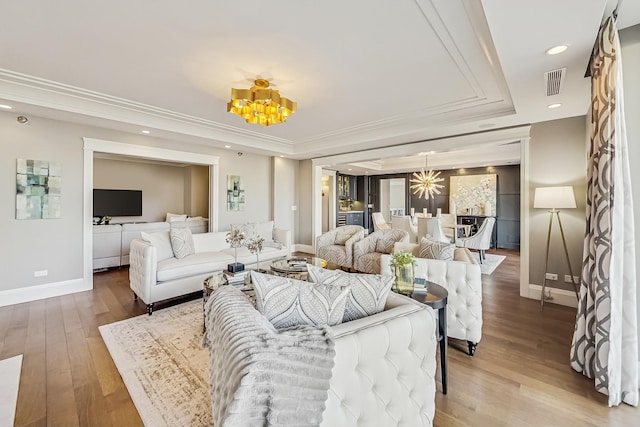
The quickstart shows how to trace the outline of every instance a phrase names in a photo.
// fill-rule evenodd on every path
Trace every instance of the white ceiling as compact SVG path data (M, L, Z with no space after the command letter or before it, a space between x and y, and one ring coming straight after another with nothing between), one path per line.
M198 144L301 159L340 154L586 114L589 100L589 81L583 77L607 0L520 1L500 0L327 0L320 2L281 0L267 3L255 0L233 2L194 0L188 3L164 0L151 3L120 0L99 3L74 0L52 2L3 2L0 24L5 35L0 42L0 103L13 105L12 113L50 117L138 133L143 129L151 130L151 136ZM269 79L284 95L298 102L298 111L286 124L264 127L248 124L225 110L231 87L249 87L256 77ZM543 72L564 67L568 69L560 95L546 97ZM625 26L640 22L640 2L625 0L618 15ZM571 46L563 55L547 56L544 50L561 43ZM477 157L481 150L467 153L481 164L492 164L491 159ZM504 159L514 147L495 150ZM563 107L549 110L547 104L561 102Z

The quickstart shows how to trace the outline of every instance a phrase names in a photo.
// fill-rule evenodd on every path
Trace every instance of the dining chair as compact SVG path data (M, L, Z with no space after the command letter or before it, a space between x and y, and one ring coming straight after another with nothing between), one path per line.
M417 242L419 243L424 236L429 235L434 240L440 241L446 243L451 243L451 239L448 238L444 233L441 224L441 218L418 218Z
M469 237L457 239L455 246L478 250L481 265L485 259L485 251L490 248L492 234L495 223L495 217L487 217L481 225L477 233Z
M413 225L412 221L410 216L404 216L392 215L391 220L391 228L396 229L403 230L409 233L409 242L413 243L417 243L417 227Z
M382 230L389 229L391 228L387 222L386 222L382 213L380 212L373 212L371 215L372 220L374 229L374 233L376 231Z

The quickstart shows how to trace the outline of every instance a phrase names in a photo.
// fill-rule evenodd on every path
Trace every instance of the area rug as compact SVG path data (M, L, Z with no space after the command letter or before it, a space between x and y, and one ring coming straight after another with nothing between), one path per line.
M482 264L480 264L482 274L491 275L494 271L504 260L507 257L503 255L485 254L485 259ZM475 260L479 263L479 253L473 250L472 254Z
M144 424L148 426L212 426L211 407L209 393L209 355L207 350L202 347L203 325L203 309L201 301L194 301L156 311L150 316L144 315L99 327L101 334Z
M15 413L18 393L23 356L20 355L0 361L0 427L10 427L14 425Z

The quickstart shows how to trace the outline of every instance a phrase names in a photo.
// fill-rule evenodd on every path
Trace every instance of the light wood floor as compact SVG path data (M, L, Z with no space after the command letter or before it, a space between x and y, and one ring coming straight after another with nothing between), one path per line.
M519 255L512 251L491 251L508 255L506 259L491 276L483 276L483 337L473 358L465 354L466 343L452 340L449 345L449 393L442 396L438 375L435 426L640 426L640 410L625 405L608 409L605 396L594 391L592 381L571 370L568 361L575 309L548 304L542 314L536 301L520 298L518 281ZM135 303L128 286L127 269L95 274L93 291L0 308L0 359L24 354L15 426L137 426L142 424L136 410L100 336L97 326L146 313L142 302Z

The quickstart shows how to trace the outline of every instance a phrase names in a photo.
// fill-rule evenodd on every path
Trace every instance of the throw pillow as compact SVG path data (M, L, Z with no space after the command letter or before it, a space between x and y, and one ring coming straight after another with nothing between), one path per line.
M186 256L191 255L195 253L194 243L191 231L189 227L184 227L182 228L172 228L170 232L170 237L173 253L177 259L181 259Z
M340 287L349 286L350 290L344 313L343 322L354 320L378 313L384 310L387 298L395 279L394 276L374 275L371 274L347 273L340 270L329 270L309 264L307 264L308 277L311 282Z
M421 258L436 259L449 261L453 260L453 256L455 248L455 245L431 239L427 237L423 237L420 242L419 255L417 255Z
M141 232L141 238L152 245L156 248L157 256L157 261L160 261L174 257L173 251L169 234L169 231L163 231L151 233Z
M265 243L274 241L273 235L274 225L274 221L265 221L267 222L255 223L255 231L256 235L263 238Z
M165 222L184 221L188 220L187 219L187 215L185 214L181 214L167 213Z
M245 223L243 224L231 224L231 230L239 230L243 233L245 238L244 245L245 247L249 241L253 239L256 235L256 223Z
M345 307L349 293L349 286L332 286L307 282L295 279L259 273L251 270L251 277L255 292L257 309L278 329L302 325L327 325L332 326L342 323Z
M385 233L377 240L375 252L387 254L391 254L393 251L395 242L396 242L395 236L391 236L390 233ZM386 235L389 234L389 236Z

